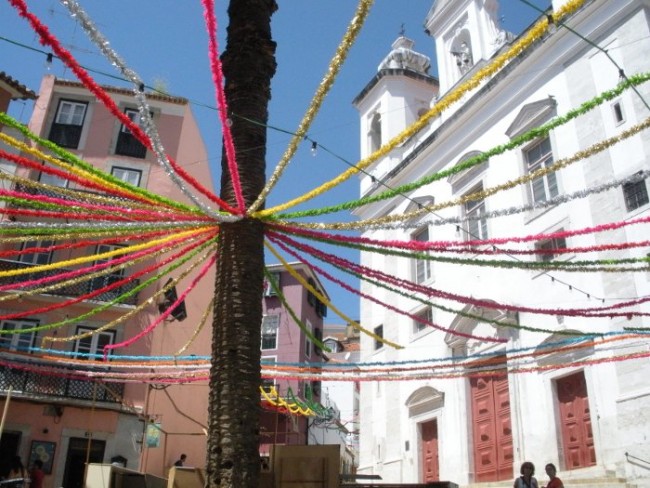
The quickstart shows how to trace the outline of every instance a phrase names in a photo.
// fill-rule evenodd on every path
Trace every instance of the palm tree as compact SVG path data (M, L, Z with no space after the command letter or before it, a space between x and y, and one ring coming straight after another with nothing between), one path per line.
M258 448L260 411L260 328L262 316L263 271L264 259L262 223L253 219L244 219L236 223L223 225L220 234L216 275L216 298L214 310L208 428L207 487L249 488L258 486L260 467ZM275 0L231 0L228 11L230 19L226 49L222 57L226 97L230 112L231 129L235 145L242 189L246 205L253 202L265 184L266 128L271 79L275 72L275 44L271 38L270 19L277 6ZM221 186L223 199L236 207L230 176L223 152Z

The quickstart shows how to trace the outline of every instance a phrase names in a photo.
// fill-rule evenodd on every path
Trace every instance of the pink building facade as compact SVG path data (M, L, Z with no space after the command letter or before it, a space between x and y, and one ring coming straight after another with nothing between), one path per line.
M68 354L72 359L81 359L86 354L101 354L105 345L130 339L158 318L161 312L160 299L149 300L165 283L156 282L122 303L111 306L87 319L73 320L62 328L0 336L0 359L7 367L0 369L0 408L8 407L0 445L0 460L19 455L25 464L30 464L37 452L47 459L45 488L82 487L86 462L115 463L163 478L181 454L187 454L186 466L205 466L209 387L206 381L180 384L106 383L42 376L30 371L28 365L43 361L37 348L51 348ZM49 76L43 78L29 127L32 132L72 152L95 167L118 178L172 200L190 203L155 159L82 84ZM185 314L164 321L150 334L113 354L142 358L177 355L207 357L211 354L211 312L197 337L195 331L214 294L214 270L210 271L185 299ZM205 145L186 99L147 92L154 122L167 153L206 188L213 190ZM321 362L322 353L295 321L271 286L265 292L262 347L263 362ZM326 307L281 265L268 267L288 306L315 338L321 339ZM273 444L308 444L309 417L290 415L275 410L260 394L262 412L260 453L264 456ZM116 276L108 275L48 294L30 294L19 300L3 300L0 304L0 315L41 309L100 288ZM51 312L28 314L20 319L0 321L0 329L27 329L78 316L139 284L130 282L112 292ZM105 248L87 246L73 249L58 249L50 253L20 255L0 260L0 270L19 269L106 252ZM59 197L58 189L81 189L76 183L22 167L0 159L16 176L50 185L47 189L16 183L16 190L47 192ZM298 401L319 402L320 383L265 379L261 387L268 391L272 385L283 399L292 394ZM122 112L137 121L137 105L131 89L103 87ZM61 340L103 326L143 304L148 304L120 325L84 339ZM326 296L323 286L308 266L294 262L294 270L315 289ZM179 293L194 279L195 272L182 279L177 286ZM0 251L21 248L24 244L1 244ZM136 266L123 272L134 273L143 268ZM45 248L52 244L44 241L34 244ZM0 285L10 282L11 278L0 278ZM16 220L37 220L19 215Z
M40 361L32 348L44 346L44 339L66 337L99 328L146 302L146 307L128 318L123 324L84 339L46 343L48 347L69 352L73 358L82 357L82 353L100 353L105 345L129 339L160 316L159 302L147 300L165 284L154 283L122 303L113 305L95 315L52 330L0 336L0 355L7 364L22 361L26 368L4 367L0 373L0 397L8 408L0 448L0 459L6 459L18 454L27 465L37 452L47 454L45 487L82 487L85 462L114 462L162 476L183 449L192 462L203 464L205 457L205 434L202 428L206 423L207 385L184 386L183 395L178 394L179 387L165 389L138 383L98 383L62 378L39 376L28 370L29 363ZM76 154L95 167L122 180L173 200L189 203L178 187L173 184L151 151L145 149L116 118L79 83L58 79L49 75L43 78L29 127L31 131ZM161 141L168 153L196 179L212 190L207 153L187 99L151 93L147 96ZM165 320L153 333L119 351L121 355L144 356L173 354L188 342L213 293L214 275L212 270L185 300L186 316L183 320ZM18 311L37 310L105 286L106 282L121 277L116 273L47 294L31 294L19 300L4 300L0 307L4 315ZM130 282L111 292L51 312L30 314L18 320L4 320L0 325L4 329L25 329L81 315L97 305L109 301L138 283ZM29 254L0 260L0 270L18 269L107 251L106 246L56 250L51 253ZM81 189L74 182L18 166L14 171L17 176L51 185L52 190L17 184L21 191L50 192L57 196L57 189ZM130 89L103 87L122 112L133 118L137 115L137 104ZM208 328L184 354L206 354L210 344ZM191 273L176 285L182 290L195 276ZM153 442L147 433L158 433L157 444ZM2 250L15 248L17 244L2 244ZM122 273L134 273L141 269L137 266ZM177 436L183 436L183 443L176 443ZM21 216L14 219L29 220Z

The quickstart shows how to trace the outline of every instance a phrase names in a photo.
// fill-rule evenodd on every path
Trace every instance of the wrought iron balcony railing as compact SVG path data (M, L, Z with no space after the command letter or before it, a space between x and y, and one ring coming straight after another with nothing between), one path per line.
M12 394L33 395L82 400L93 400L99 402L120 403L124 392L124 383L109 383L106 388L100 386L96 388L93 382L65 377L71 375L71 370L67 368L58 368L58 370L52 370L53 375L48 375L27 369L40 362L35 358L31 360L27 360L23 363L14 363L15 367L6 365L0 368L0 391L6 391L12 388ZM10 353L0 353L0 358L9 359Z
M95 278L88 281L71 284L55 290L48 291L49 295L68 297L78 297L107 286L123 278L115 275L107 275L101 277ZM133 289L139 285L139 280L136 279L93 297L92 300L108 302L125 293ZM26 273L20 277L22 281L27 281L38 280L47 277L70 271L70 269L58 269ZM0 260L0 271L4 271L29 268L35 266L33 264L7 260ZM137 304L137 292L119 303L133 306ZM0 285L11 284L17 282L16 277L13 276L9 277L0 278Z

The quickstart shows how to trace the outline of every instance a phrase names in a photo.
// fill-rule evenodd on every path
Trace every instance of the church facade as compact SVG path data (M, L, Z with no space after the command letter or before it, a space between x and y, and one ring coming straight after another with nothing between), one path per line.
M404 190L354 210L358 219L379 222L364 228L363 237L385 241L458 242L466 250L461 265L440 252L427 250L428 259L362 251L361 264L418 286L401 295L375 282L362 281L362 292L376 300L361 300L361 323L379 336L405 347L395 350L370 337L361 337L361 361L401 366L435 358L460 364L447 378L433 367L429 377L361 383L359 474L379 475L385 483L411 483L447 480L462 486L511 486L523 461L534 461L541 487L544 465L554 462L565 485L650 486L650 343L642 334L626 335L650 327L650 277L647 245L639 245L650 235L644 222L650 215L650 133L645 129L649 115L650 85L637 79L650 71L650 32L648 4L638 0L553 1L552 7L518 37L504 31L498 23L498 0L435 0L424 23L435 43L437 77L430 74L429 57L414 50L413 42L401 36L354 102L360 114L361 158L368 158L405 132L407 137L369 167L360 181L361 197L378 195L388 188ZM591 270L586 260L627 260L639 263L613 272L604 265ZM418 130L408 131L422 117L429 118ZM395 217L406 214L414 216L405 222ZM502 264L476 265L482 259ZM395 305L390 311L377 301Z

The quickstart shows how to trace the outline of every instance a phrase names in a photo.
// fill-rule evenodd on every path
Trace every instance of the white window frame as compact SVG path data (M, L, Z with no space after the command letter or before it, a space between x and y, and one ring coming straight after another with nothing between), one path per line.
M565 238L553 238L538 242L534 245L536 249L543 249L545 248L554 250L567 247ZM537 261L542 262L550 262L556 259L560 254L552 253L554 254L536 254ZM560 232L564 229L559 229L558 232Z
M129 108L124 108L124 114L135 124L141 127L141 120L139 111L137 109ZM130 130L125 124L121 124L120 131L128 134L132 134Z
M120 166L111 166L111 175L117 179L130 184L133 186L139 187L142 179L142 171L137 169Z
M18 255L18 261L24 263L36 265L41 265L50 264L52 256L52 252L41 252ZM24 241L21 247L21 251L32 248L49 247L53 245L55 241L47 240L38 240L36 241Z
M260 350L276 350L278 347L279 338L280 320L280 314L265 314L262 319L261 332L261 337ZM271 328L273 328L275 332L274 337L274 343L273 347L265 347L264 345L265 327L268 331Z
M433 322L433 308L430 306L426 306L425 308L421 309L414 314L415 316L420 317L429 322ZM428 324L421 322L414 318L413 323L413 335L424 333L423 332L428 330L432 330Z
M12 334L4 334L0 335L0 346L15 351L24 348L34 347L37 332L26 332L28 333ZM32 319L20 319L16 320L4 320L0 321L0 329L5 330L21 330L35 327L39 325L39 321Z
M484 216L483 218L468 220L465 223L466 228L464 232L466 241L475 240L487 240L489 235L488 228L488 221ZM463 205L463 213L465 217L481 216L486 214L486 202L484 198L480 200L476 200L466 201ZM467 195L483 191L483 184L481 182L465 194Z
M548 167L553 164L554 160L553 151L550 137L547 136L536 141L532 144L523 149L523 157L526 169L526 173L529 174L539 169ZM559 195L560 192L557 172L552 172L530 181L528 186L530 193L530 198L533 203L547 201ZM533 160L531 154L547 143L548 148L545 152L538 155ZM543 189L543 197L538 192Z
M83 126L88 106L87 103L64 99L60 99L59 102L55 118L55 123L58 124L64 125ZM69 106L70 110L63 109L65 106Z
M107 330L95 333L89 337L76 340L74 344L74 352L78 354L85 354L78 356L78 359L89 359L89 355L103 355L103 346L115 343L115 331ZM77 325L75 334L77 335L97 330L97 328L83 325ZM86 341L90 338L90 343L86 350L82 350L81 347L82 341ZM105 342L100 340L105 338L109 340Z
M432 264L429 260L414 258L413 261L412 271L413 275L413 281L419 284L425 283L431 281L432 277L433 277ZM411 235L411 241L428 242L429 240L429 226L424 226ZM426 234L426 238L421 238ZM427 254L427 251L422 252Z
M59 176L44 172L40 172L39 179L40 183L56 187L63 188L67 188L69 184L69 180L65 178Z

